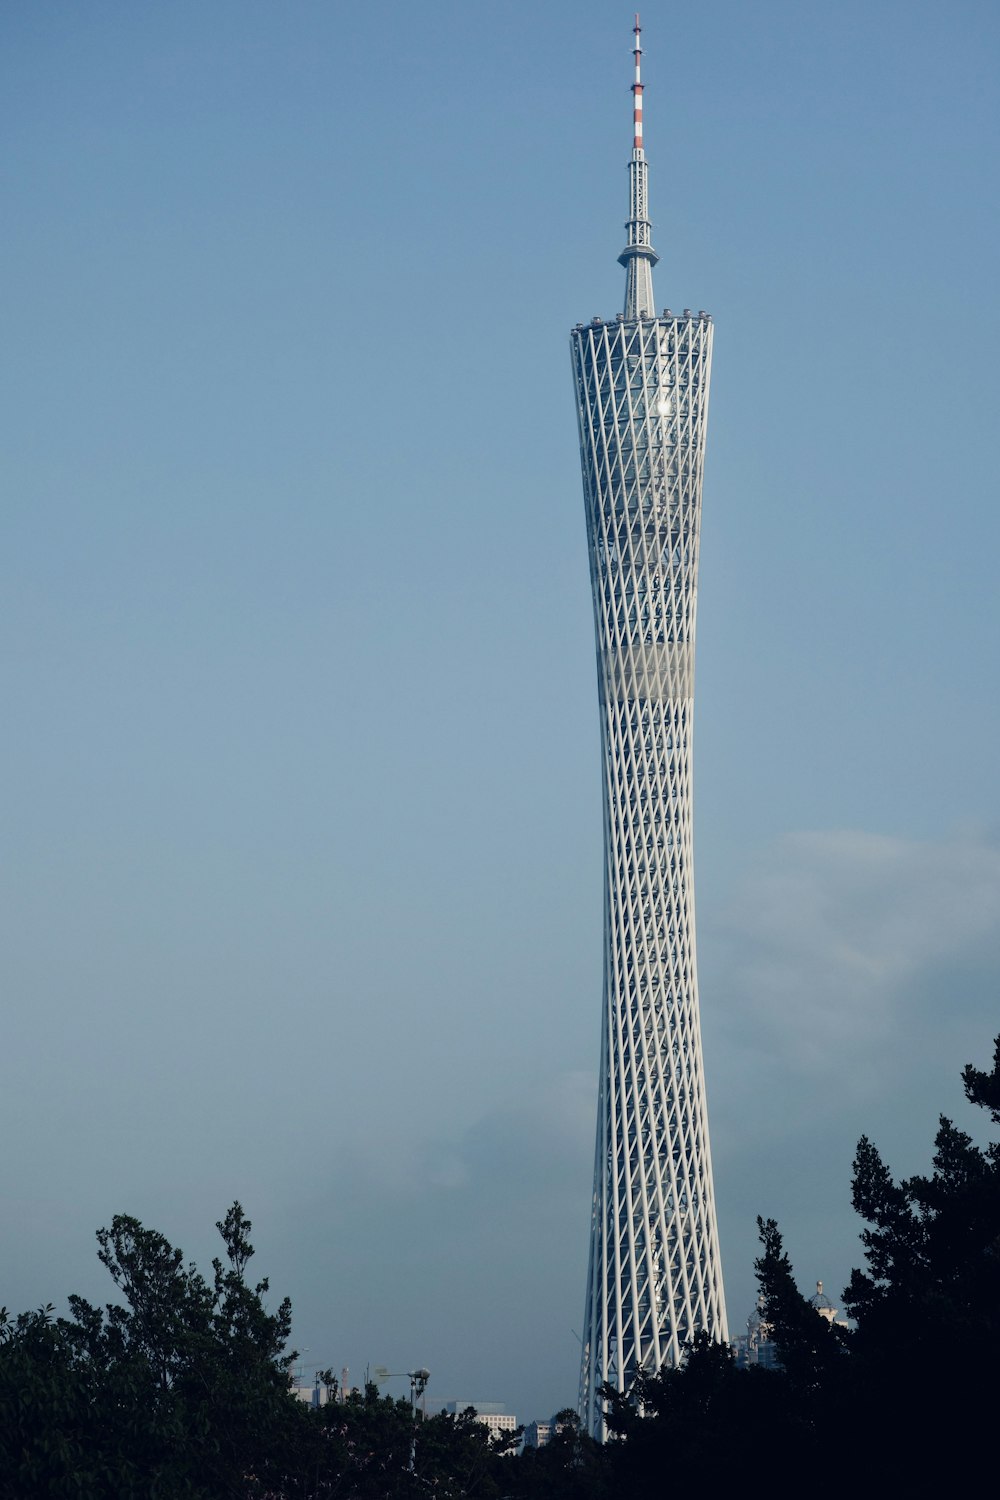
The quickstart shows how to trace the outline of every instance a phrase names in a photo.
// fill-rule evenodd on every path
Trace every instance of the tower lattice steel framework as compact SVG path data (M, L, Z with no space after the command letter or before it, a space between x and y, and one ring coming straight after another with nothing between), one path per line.
M615 321L577 325L571 338L596 630L605 813L605 979L594 1187L580 1392L581 1417L591 1432L603 1436L602 1382L626 1390L638 1372L678 1363L684 1341L700 1329L727 1338L703 1073L695 951L691 768L696 598L702 483L713 329L707 313L655 316L651 272L657 258L651 244L643 139L640 27L635 17L634 146L630 163L628 242L619 259L626 269L625 308Z

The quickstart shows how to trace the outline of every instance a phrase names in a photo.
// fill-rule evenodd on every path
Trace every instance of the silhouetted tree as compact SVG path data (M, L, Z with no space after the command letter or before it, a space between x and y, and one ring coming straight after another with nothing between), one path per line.
M654 1491L667 1471L672 1481L724 1483L735 1478L742 1454L749 1454L771 1493L875 1493L926 1492L931 1485L952 1492L993 1470L1000 1325L1000 1144L982 1148L942 1116L930 1174L896 1182L869 1139L861 1138L854 1163L852 1202L866 1223L861 1235L867 1269L854 1271L843 1298L856 1328L832 1327L798 1291L776 1221L758 1219L762 1250L755 1266L769 1335L781 1354L780 1370L736 1370L727 1350L700 1333L688 1346L680 1369L640 1374L627 1394L604 1388L610 1432L605 1480L609 1497ZM1000 1124L1000 1037L991 1073L967 1067L963 1074L967 1097Z
M999 1390L997 1348L1000 1331L1000 1144L977 1148L971 1136L941 1116L930 1173L895 1182L874 1145L862 1137L854 1163L853 1204L868 1226L862 1232L866 1270L855 1269L844 1293L846 1311L858 1322L851 1344L856 1405L865 1415L858 1434L876 1471L895 1482L904 1473L925 1482L932 1473L954 1485L959 1477L993 1461L992 1429ZM990 1074L969 1066L962 1072L966 1096L1000 1122L1000 1037Z
M71 1296L69 1317L54 1320L51 1308L12 1319L0 1312L0 1496L18 1500L63 1495L92 1500L346 1500L415 1500L432 1492L440 1500L494 1500L508 1492L509 1460L472 1413L419 1420L407 1401L384 1398L374 1386L314 1411L293 1396L289 1381L291 1306L286 1297L273 1312L264 1305L269 1282L247 1280L252 1225L237 1202L218 1224L226 1255L214 1261L211 1283L163 1235L122 1214L98 1234L98 1253L122 1299L101 1308ZM333 1397L340 1396L330 1372L325 1373Z
M504 1494L513 1497L529 1497L533 1500L602 1500L609 1495L609 1468L606 1451L582 1427L578 1413L574 1409L565 1408L556 1413L552 1420L552 1433L548 1443L539 1448L527 1447L516 1460L508 1461Z
M784 1479L809 1473L818 1448L810 1411L803 1413L786 1372L760 1369L739 1370L728 1347L701 1331L687 1345L679 1368L640 1374L627 1395L604 1388L609 1429L607 1494L614 1497L659 1492L666 1472L674 1482L722 1491L733 1485L746 1462L766 1476L769 1489L777 1494Z
M89 1487L94 1477L89 1438L92 1416L88 1395L74 1376L66 1341L49 1307L9 1319L6 1309L0 1309L0 1496L77 1496L100 1492Z

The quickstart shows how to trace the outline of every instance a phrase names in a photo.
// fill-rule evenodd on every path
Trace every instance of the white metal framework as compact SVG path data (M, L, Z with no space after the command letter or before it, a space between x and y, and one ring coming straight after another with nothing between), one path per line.
M578 325L571 337L596 629L605 813L605 986L591 1239L580 1390L581 1417L594 1435L603 1436L602 1383L627 1390L638 1371L677 1363L685 1340L702 1328L721 1340L727 1338L704 1087L695 951L691 763L696 600L702 482L713 329L707 313L656 316L652 307L651 251L642 142L638 17L636 21L636 132L630 171L631 196L625 310L615 322Z

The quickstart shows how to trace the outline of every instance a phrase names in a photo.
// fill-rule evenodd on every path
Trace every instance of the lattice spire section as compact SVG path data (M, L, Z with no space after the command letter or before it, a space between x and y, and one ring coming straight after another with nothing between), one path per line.
M630 214L626 225L628 241L618 260L626 269L625 319L655 316L652 282L652 268L659 260L651 244L651 225L648 215L648 172L643 143L643 87L641 79L641 29L637 13L634 26L633 139L632 156L629 165L630 195Z
M626 1390L639 1370L677 1364L684 1342L700 1329L727 1338L704 1084L696 965L692 829L692 746L695 628L701 501L713 329L707 313L657 316L637 304L614 322L576 326L572 343L597 644L605 829L605 974L595 1171L580 1399L582 1417L591 1432L603 1437L602 1383ZM652 265L638 237L626 262L629 297ZM634 199L630 232L649 228ZM641 153L641 96L637 92L636 150Z

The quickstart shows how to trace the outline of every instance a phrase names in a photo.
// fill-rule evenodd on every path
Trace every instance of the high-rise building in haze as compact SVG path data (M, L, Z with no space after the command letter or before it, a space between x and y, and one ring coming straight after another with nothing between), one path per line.
M634 129L627 245L619 258L626 271L625 306L615 321L578 324L571 337L597 642L605 827L604 999L594 1188L580 1392L581 1416L592 1432L602 1435L601 1383L625 1390L639 1371L677 1363L685 1340L701 1328L727 1339L704 1085L696 967L692 841L692 731L696 600L702 482L713 329L707 313L656 316L652 288L652 251L642 130L639 17L635 26Z

